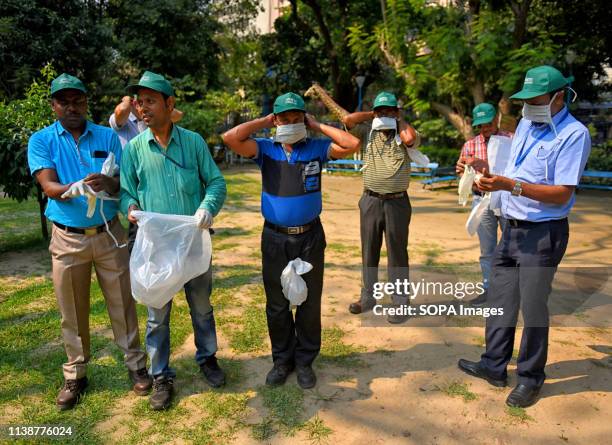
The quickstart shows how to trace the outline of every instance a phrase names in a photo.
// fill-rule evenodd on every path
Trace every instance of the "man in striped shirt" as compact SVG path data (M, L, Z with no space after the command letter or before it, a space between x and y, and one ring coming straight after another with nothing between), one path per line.
M350 129L366 121L372 121L372 127L364 157L365 166L363 171L364 191L359 203L362 252L362 285L360 301L352 303L349 307L350 313L357 314L371 310L376 302L373 296L373 288L378 279L378 268L384 232L387 251L388 282L408 280L408 229L411 217L411 205L406 191L410 180L410 159L407 152L407 147L417 148L417 132L401 118L396 98L392 93L380 92L374 102L373 111L352 113L343 119L344 124ZM394 307L408 304L408 295L392 295ZM407 319L405 315L388 315L389 323L401 323Z
M496 108L488 103L480 103L473 109L472 118L472 126L479 129L478 135L464 143L459 160L457 162L457 173L462 174L466 163L472 165L480 171L479 166L488 168L488 160L487 145L492 135L503 136L511 138L513 134L498 129ZM501 218L491 209L486 209L477 231L480 245L480 264L485 292L469 303L475 306L481 306L486 304L492 255L497 244L498 227L502 224ZM477 206L482 199L483 195L474 185L473 194L473 207Z

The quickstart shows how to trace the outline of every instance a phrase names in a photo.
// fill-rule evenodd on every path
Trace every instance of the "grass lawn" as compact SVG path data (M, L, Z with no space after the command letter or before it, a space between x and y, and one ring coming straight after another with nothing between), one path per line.
M181 353L181 348L191 341L192 329L188 306L183 295L178 295L174 302L171 321L172 364L177 370L177 396L171 409L162 413L150 411L147 397L140 398L129 392L130 384L120 350L115 346L103 296L94 275L92 279L90 325L92 358L88 368L89 389L76 409L59 413L54 400L63 382L61 367L65 359L60 329L60 319L47 263L45 274L0 275L0 424L71 425L74 435L61 443L92 444L114 442L129 444L164 442L171 440L192 443L230 443L239 431L253 439L266 441L275 435L293 436L300 430L307 441L322 444L332 432L319 417L305 418L303 405L304 391L294 384L272 389L258 384L246 384L245 365L249 359L269 354L263 287L261 283L259 258L249 255L245 264L227 264L216 268L213 297L219 336L224 338L229 349L219 361L228 374L228 384L221 390L213 390L204 384L192 356ZM48 247L40 234L37 205L35 201L20 203L7 199L0 199L0 255L39 253ZM321 365L347 367L359 364L355 354L359 349L343 342L341 328L325 329ZM238 209L248 197L258 196L259 184L250 178L234 173L228 176L229 195ZM215 239L220 251L231 250L249 237L258 236L254 231L231 227L220 231ZM146 307L137 305L142 341L146 320ZM246 420L260 404L261 422Z

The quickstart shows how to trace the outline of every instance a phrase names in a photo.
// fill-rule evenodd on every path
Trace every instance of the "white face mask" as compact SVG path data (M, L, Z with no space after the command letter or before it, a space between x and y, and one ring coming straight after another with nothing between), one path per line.
M397 119L390 117L375 117L372 121L372 130L397 130Z
M307 137L307 133L305 123L298 123L294 124L281 125L277 126L276 130L275 141L280 143L293 144Z
M551 105L555 99L558 93L558 91L552 98L548 105L531 105L525 102L522 111L523 117L533 122L540 123L545 123L552 124Z

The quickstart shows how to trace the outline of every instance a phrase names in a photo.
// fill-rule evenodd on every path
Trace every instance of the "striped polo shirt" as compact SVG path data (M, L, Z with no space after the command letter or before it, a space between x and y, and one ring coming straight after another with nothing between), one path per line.
M384 131L377 131L375 130L371 133L364 156L365 167L363 173L364 188L371 191L382 194L403 192L407 190L410 180L410 165L411 161L407 153L406 147L403 143L398 145L395 140L395 132L391 131L386 134Z
M262 176L261 210L265 220L274 224L287 227L305 225L318 217L322 209L321 180L321 170L323 165L328 159L328 153L332 141L328 139L307 139L292 146L293 150L290 154L286 154L281 144L270 139L256 138L258 153L254 160L260 168Z

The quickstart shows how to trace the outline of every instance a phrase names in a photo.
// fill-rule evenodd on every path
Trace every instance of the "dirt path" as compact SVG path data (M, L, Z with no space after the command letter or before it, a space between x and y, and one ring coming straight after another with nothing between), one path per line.
M540 402L524 411L507 412L504 401L510 389L494 389L484 382L462 374L455 365L459 358L477 359L483 347L482 327L416 327L410 322L401 326L363 327L361 318L348 313L347 307L359 294L360 280L359 218L357 206L362 187L360 177L324 176L324 210L322 217L328 243L322 312L324 328L343 335L340 346L358 352L345 361L328 364L319 359L315 364L319 381L315 390L304 391L302 420L325 427L298 430L293 436L281 432L265 435L267 443L281 444L308 443L367 444L472 444L567 443L584 444L609 442L612 407L612 330L598 327L568 327L551 329L547 376ZM209 397L236 397L246 403L242 421L209 443L228 442L240 444L262 443L254 438L251 426L265 421L269 413L261 396L261 386L271 365L268 340L257 352L236 353L225 329L219 329L219 357L232 368L241 369L240 378L219 394L210 391L193 368L193 335L173 351L172 362L179 362L179 404L165 417L175 419L186 429L197 427L201 415L210 410ZM455 190L427 191L415 182L408 189L413 209L409 245L411 265L470 265L476 272L479 253L477 237L469 238L463 228L469 211L457 206ZM262 224L257 187L260 178L256 170L224 172L239 179L244 188L233 194L215 224L219 234L214 240L215 283L226 279L223 270L242 270L252 274L260 269L259 238ZM581 193L571 216L570 242L563 265L610 265L612 201L609 193ZM139 442L129 437L164 420L164 416L143 415L134 421L134 413L144 410L147 402L130 394L114 403L113 415L95 428L112 442ZM0 262L0 275L14 279L48 270L45 252L7 253ZM162 443L183 443L177 438L161 434L147 439ZM251 301L246 293L226 296L247 306ZM262 281L256 272L246 286L249 290ZM609 295L595 311L611 310ZM510 386L516 384L513 359L510 370ZM216 317L227 317L234 309L216 311ZM584 322L590 313L581 313ZM288 383L295 385L295 376Z

